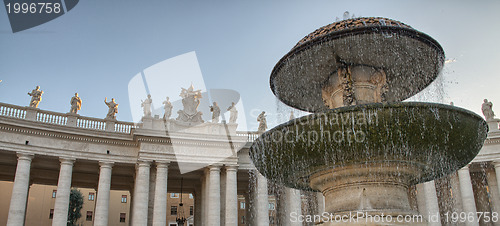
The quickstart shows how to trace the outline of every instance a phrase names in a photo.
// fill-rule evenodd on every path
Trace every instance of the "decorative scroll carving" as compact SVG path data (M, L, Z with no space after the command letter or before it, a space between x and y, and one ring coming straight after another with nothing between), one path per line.
M338 67L337 71L339 79L341 82L341 86L343 90L343 102L344 106L348 106L355 105L356 103L354 93L353 83L351 75L351 66L343 65L339 67Z

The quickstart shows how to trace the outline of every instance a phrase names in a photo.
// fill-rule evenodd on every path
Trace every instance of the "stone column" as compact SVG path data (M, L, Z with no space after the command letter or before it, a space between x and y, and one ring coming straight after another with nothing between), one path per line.
M324 195L320 192L316 192L316 196L318 207L317 206L318 214L320 215L324 213L325 211L325 199Z
M131 225L136 226L146 226L147 224L148 213L149 191L150 162L146 161L139 161L137 165L136 164L137 169L134 188L134 197L132 221Z
M28 196L29 182L31 162L33 157L33 155L19 153L18 155L17 165L14 182L12 190L11 200L9 210L7 222L7 226L13 226L24 225L25 220L26 206Z
M154 203L155 199L155 192L157 175L157 171L156 167L150 167L149 184L148 212L148 220L147 224L148 226L152 226L153 224Z
M225 170L221 170L220 179L220 225L226 225L225 222L225 216L226 210L225 206L226 202L226 181L227 179Z
M463 207L464 212L469 216L469 214L474 217L474 220L472 221L467 220L466 223L467 226L478 226L476 211L476 207L473 190L470 175L469 168L470 167L466 166L459 170L458 169L458 174L459 178L461 195L462 199Z
M257 181L257 188L255 200L256 200L255 206L256 210L256 214L255 219L256 225L269 225L269 200L267 179L262 175L258 172L254 172L256 173Z
M54 212L52 224L54 226L63 226L67 225L67 220L69 205L69 198L71 190L72 170L75 159L69 159L61 158L60 161L61 163L57 190L55 203L54 208Z
M431 181L430 181L423 183L423 190L424 194L425 204L426 213L421 214L425 214L428 219L428 225L431 226L441 226L440 214L439 209L438 201L435 184L435 180Z
M203 206L202 199L201 190L198 186L196 189L195 187L194 200L194 206L195 210L194 217L194 225L202 225L202 204Z
M238 207L237 184L237 166L226 166L226 184L225 182L226 187L225 196L226 194L225 203L225 226L238 226Z
M202 198L201 206L202 210L201 211L201 218L202 226L205 226L207 221L208 221L208 184L209 172L208 168L205 168L203 172L203 175L201 181L201 200Z
M292 213L297 214L294 216L299 216L302 214L301 207L301 197L300 190L289 188L285 188L286 190L287 205L287 209L285 218L287 223L289 223L286 225L295 226L300 226L303 224L299 222L291 222L291 217L290 217Z
M496 177L497 183L497 187L500 195L500 161L494 161L493 163L495 170Z
M165 226L167 223L166 219L167 203L167 191L168 169L168 162L157 162L156 165L157 170L156 171L156 181L154 201L153 216L153 226Z
M99 181L97 193L97 197L95 211L95 215L94 226L107 226L108 224L109 203L110 197L110 189L113 163L107 162L100 162L100 168Z
M251 214L250 203L251 197L250 192L248 192L244 194L245 202L245 219L246 225L251 225L250 222L251 218Z
M220 166L216 165L212 165L208 167L210 176L209 178L208 195L208 214L207 219L208 217L207 226L220 226Z

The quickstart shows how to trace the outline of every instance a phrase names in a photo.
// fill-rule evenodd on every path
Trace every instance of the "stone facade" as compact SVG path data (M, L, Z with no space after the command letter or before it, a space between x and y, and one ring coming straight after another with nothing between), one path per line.
M256 171L248 155L248 148L258 134L254 132L238 132L235 125L218 123L204 123L193 126L180 125L169 119L149 118L138 124L92 118L0 103L0 177L4 200L0 214L0 225L30 225L31 211L39 205L53 210L53 219L49 220L49 213L42 213L43 225L65 225L70 187L81 188L88 204L88 195L93 192L95 196L92 206L92 221L94 225L170 225L172 219L169 213L174 202L169 193L179 193L183 182L183 192L193 194L193 199L183 198L193 205L193 217L190 216L189 203L184 211L195 225L301 225L291 221L290 214L294 212L316 213L326 208L321 195L315 201L317 208L305 208L304 193L288 189L276 190L274 185ZM453 175L409 189L410 203L416 203L412 208L424 215L426 220L436 212L440 213L438 222L429 222L429 225L452 225L446 218L447 211L496 212L500 210L500 188L498 184L500 165L500 131L492 125L487 139L479 154L469 165ZM42 186L44 197L32 196ZM55 198L45 197L53 190L57 190ZM122 195L126 195L126 203L117 202ZM125 213L125 222L121 222L118 213ZM487 224L484 217L479 219L481 225L499 225ZM82 219L87 219L84 211Z

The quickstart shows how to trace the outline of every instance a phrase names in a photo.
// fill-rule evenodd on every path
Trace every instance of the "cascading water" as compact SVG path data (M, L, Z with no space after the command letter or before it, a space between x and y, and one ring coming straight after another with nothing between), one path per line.
M364 222L368 215L358 215L356 222L336 222L334 217L351 213L360 213L378 216L409 216L417 213L408 199L408 188L415 184L440 178L462 168L477 155L487 135L487 124L481 117L469 111L449 105L419 102L400 102L421 91L436 79L444 64L444 52L437 41L403 23L385 18L354 18L333 23L318 29L304 38L278 62L272 72L270 83L273 93L284 103L292 107L314 113L284 123L262 134L250 147L250 156L259 172L274 183L303 190L321 191L326 198L325 211L332 213L332 218L323 221L323 225L397 225L401 224L424 225L425 222L399 223Z

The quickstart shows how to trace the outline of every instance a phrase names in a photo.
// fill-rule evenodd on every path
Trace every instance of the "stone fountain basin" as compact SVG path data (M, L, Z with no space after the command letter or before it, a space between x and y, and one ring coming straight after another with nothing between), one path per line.
M388 92L386 96L388 102L397 102L407 99L425 88L436 78L443 66L445 57L442 47L431 37L410 27L382 25L378 24L369 24L365 26L358 26L332 31L322 28L317 30L325 30L323 35L317 35L312 39L300 42L278 62L271 73L270 86L274 94L284 103L295 108L311 112L319 112L330 109L323 102L321 91L324 86L337 69L338 65L337 59L348 65L359 66L367 66L384 70L387 75Z
M401 102L397 103L378 103L343 107L312 114L282 124L268 131L255 140L250 149L250 156L259 172L269 179L293 188L311 190L310 175L348 168L369 168L375 172L381 168L389 166L396 169L391 176L398 177L398 166L402 172L412 167L412 173L406 174L405 184L415 184L439 178L460 169L471 161L477 154L481 148L487 135L487 124L480 116L468 110L448 105L417 102Z

